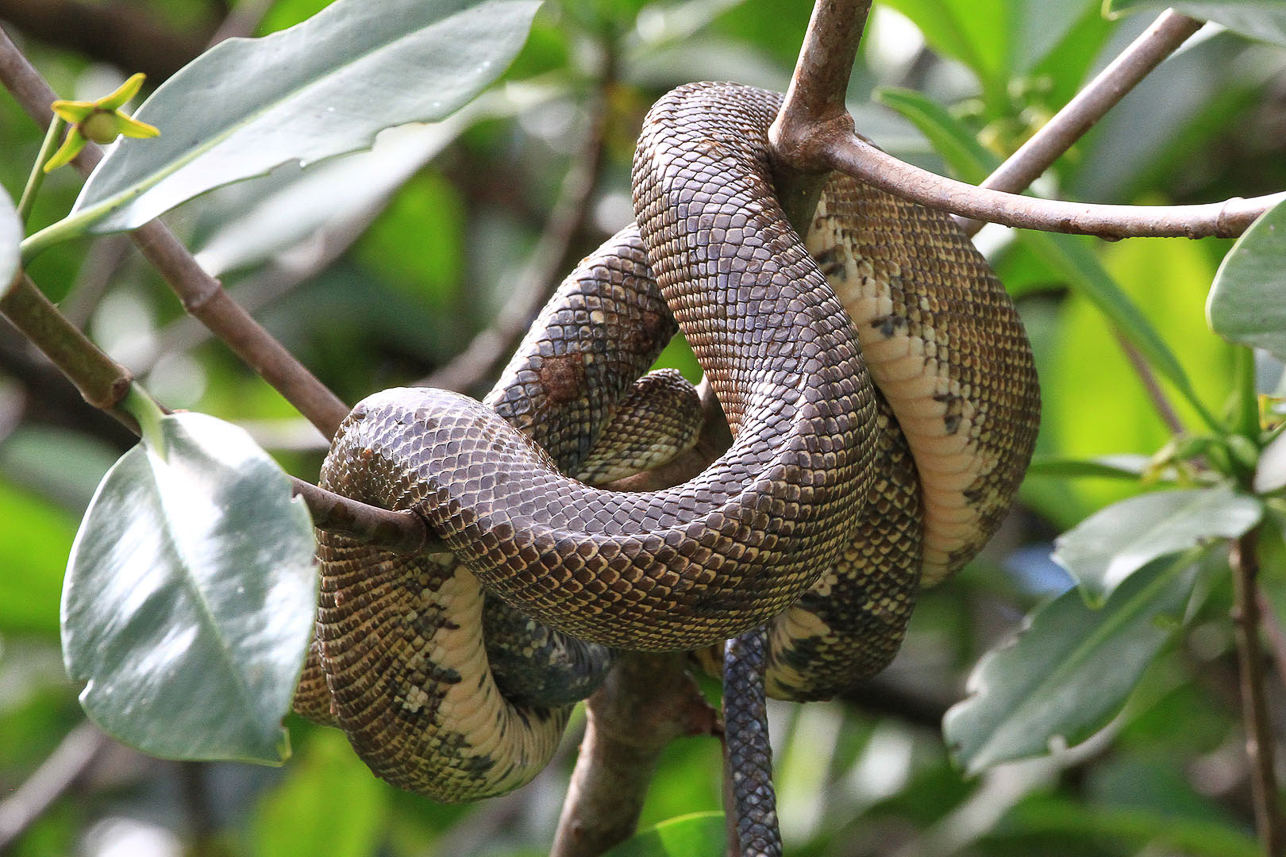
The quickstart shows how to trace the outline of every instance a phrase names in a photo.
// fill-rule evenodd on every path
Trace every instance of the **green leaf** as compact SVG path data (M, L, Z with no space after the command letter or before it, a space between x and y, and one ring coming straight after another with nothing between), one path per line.
M1265 349L1279 359L1286 359L1286 269L1281 262L1286 256L1286 200L1261 215L1236 242L1219 267L1207 300L1206 311L1210 326L1218 335L1231 342Z
M183 211L194 211L197 217L195 254L204 269L213 276L257 265L302 244L312 247L318 244L337 254L413 175L474 123L484 119L510 116L524 109L536 109L561 91L554 88L511 84L499 91L488 92L441 122L401 126L383 131L370 150L337 157L302 169L296 164L283 165L267 176L227 186L190 203ZM402 237L400 251L424 264L438 263L438 249L418 246ZM426 237L433 234L432 227L422 222L414 232ZM431 212L462 223L459 211Z
M184 201L220 185L262 174L289 160L303 164L372 146L377 131L396 125L440 120L461 107L504 71L522 45L540 0L339 0L309 20L261 39L229 39L206 52L164 83L138 110L135 118L161 128L162 137L146 141L125 140L104 159L87 182L70 217L92 222L92 232L107 232L135 228Z
M1139 455L1118 455L1101 457L1093 459L1084 459L1053 456L1034 456L1028 468L1028 475L1066 478L1104 478L1124 480L1135 482L1139 481L1150 464L1150 457Z
M1132 574L1158 558L1197 547L1214 539L1239 537L1260 521L1264 510L1257 499L1236 492L1227 485L1213 488L1185 489L1150 493L1127 499L1103 509L1056 539L1052 558L1075 578L1092 605L1100 605Z
M253 823L255 853L261 857L313 857L324 854L330 857L364 857L378 853L388 814L390 789L380 783L354 752L341 731L318 729L310 735L305 746L288 768L286 781L265 796ZM336 811L335 796L342 796L342 811Z
M1053 739L1061 736L1070 744L1078 743L1110 721L1180 620L1191 593L1198 566L1186 558L1178 562L1158 562L1130 576L1099 611L1090 609L1074 588L1030 614L1028 627L1010 645L991 651L979 661L968 681L969 697L951 708L944 719L944 734L957 762L972 774L1002 762L1046 754Z
M1199 0L1195 2L1170 2L1166 0L1108 0L1107 11L1112 14L1122 14L1143 11L1159 12L1172 7L1178 12L1199 19L1213 21L1250 38L1286 46L1286 9L1279 0Z
M23 236L23 226L18 216L12 198L0 187L0 297L2 299L18 273L20 261L20 246Z
M604 857L720 857L725 853L727 845L724 814L717 812L701 812L671 819L637 835L606 852Z
M884 0L887 4L912 20L921 31L930 46L943 55L960 61L977 75L992 107L997 108L1006 99L1005 85L1011 75L1012 53L1011 36L1013 11L1009 0Z
M317 583L311 525L304 504L292 500L288 478L243 430L208 416L193 413L162 417L157 428L160 448L141 443L121 457L101 483L72 546L61 609L64 660L70 677L86 683L79 699L88 715L110 734L156 756L192 759L237 759L273 763L284 757L282 717L287 712L313 626Z
M896 88L880 88L872 93L873 100L896 111L909 120L928 138L933 147L954 170L961 180L975 184L979 184L1000 161L984 147L953 118L945 106L918 91Z

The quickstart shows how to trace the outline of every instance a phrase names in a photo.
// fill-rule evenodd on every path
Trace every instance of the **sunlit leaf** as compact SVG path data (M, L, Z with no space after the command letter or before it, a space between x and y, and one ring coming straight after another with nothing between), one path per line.
M606 852L604 857L720 857L726 852L727 844L724 815L717 812L702 812L676 818L661 823Z
M255 853L259 857L312 857L323 854L333 857L364 857L377 853L388 812L389 788L379 782L353 751L344 735L336 730L316 730L309 738L306 748L298 754L289 767L286 782L265 797L253 824ZM336 811L335 796L342 796L342 810Z
M1156 492L1126 499L1101 510L1055 540L1054 560L1068 570L1093 604L1101 604L1128 577L1155 559L1196 547L1214 539L1240 537L1260 520L1263 510L1259 501L1225 486Z
M1259 217L1239 239L1224 259L1216 275L1207 301L1206 310L1210 326L1220 336L1232 342L1264 349L1280 359L1286 359L1286 268L1281 264L1286 252L1286 202L1281 202Z
M1109 0L1106 7L1110 13L1129 13L1141 11L1150 11L1158 13L1168 8L1197 19L1213 21L1250 38L1286 46L1286 9L1279 0L1204 0L1172 2L1165 0Z
M23 236L23 226L17 215L13 201L4 190L0 187L0 299L4 296L18 271L20 262L20 246Z
M1012 56L1011 35L1013 8L1009 0L884 0L888 5L910 18L920 29L929 45L944 55L959 61L976 73L988 95L988 100L997 103L1004 97L1004 84L1011 72Z
M290 29L258 39L228 39L205 53L165 82L139 109L135 118L161 128L162 137L146 141L125 140L104 159L88 181L71 215L94 219L93 231L105 232L133 228L188 199L220 185L262 174L289 160L303 164L371 146L378 131L391 126L442 119L458 109L502 73L522 45L539 0L385 0L339 0L310 19Z
M73 544L61 606L64 657L69 675L85 683L80 702L92 719L117 738L155 755L178 758L280 761L284 747L280 720L287 711L313 625L317 580L312 558L313 538L307 510L291 498L289 479L242 429L195 412L160 419L160 449L143 443L124 454L100 484Z
M1100 610L1091 609L1073 588L1029 615L1029 624L1011 644L988 653L976 666L968 682L969 697L949 710L943 724L944 734L956 760L972 774L1004 761L1043 755L1057 737L1075 745L1109 722L1182 617L1197 573L1197 564L1187 560L1158 562L1130 576Z

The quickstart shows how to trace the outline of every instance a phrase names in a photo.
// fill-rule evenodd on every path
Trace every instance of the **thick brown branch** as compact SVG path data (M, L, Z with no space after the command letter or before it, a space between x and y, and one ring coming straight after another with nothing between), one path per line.
M985 188L1013 193L1020 193L1033 182L1166 58L1202 27L1204 22L1167 10L1039 130L979 186ZM963 224L970 235L983 226L982 220L971 220Z
M1230 557L1234 580L1235 602L1233 615L1246 739L1247 754L1252 766L1252 784L1257 830L1266 856L1286 854L1286 825L1281 812L1274 769L1274 738L1266 700L1264 661L1260 638L1260 619L1257 585L1259 566L1257 550L1257 530L1252 530L1237 541Z
M1065 233L1093 235L1111 239L1131 237L1237 237L1264 211L1286 198L1286 192L1248 199L1235 198L1219 203L1179 206L1140 206L1091 204L1033 198L981 188L930 173L894 158L852 133L820 136L815 141L830 166L874 186L932 208L1015 227Z
M785 100L769 132L776 192L789 221L801 235L806 233L828 170L808 141L819 127L851 132L854 125L844 103L858 47L869 13L871 0L819 0L815 5Z
M155 84L168 77L200 53L211 35L209 31L186 33L169 28L134 5L119 3L83 3L70 0L0 0L0 17L31 36L56 46L76 51L98 60L110 63L127 72L144 71Z
M603 687L589 699L587 728L551 852L551 857L593 857L634 834L648 784L661 753L677 737L714 734L717 718L686 671L684 654L628 653L616 664Z

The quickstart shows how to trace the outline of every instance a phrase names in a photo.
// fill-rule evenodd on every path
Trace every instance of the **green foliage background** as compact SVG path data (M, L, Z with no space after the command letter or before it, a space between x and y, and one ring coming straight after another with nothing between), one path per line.
M1034 607L1071 584L1047 559L1051 537L1142 487L1128 480L1031 476L1020 507L990 549L957 579L924 596L902 654L888 673L843 701L772 709L782 824L789 854L1254 854L1232 647L1226 563L1212 557L1185 627L1144 671L1122 714L1075 752L999 766L968 780L950 762L938 723L976 662ZM326 235L289 238L270 255L220 271L226 286L345 401L430 374L485 329L516 285L602 104L602 162L587 221L565 255L564 269L627 220L629 159L642 114L660 92L691 79L727 79L784 89L812 6L804 0L686 0L658 3L567 0L547 3L502 87L507 105L460 128L443 151L382 198L351 204L373 177L406 166L385 163L275 216L282 227L324 205ZM376 782L337 733L290 721L296 756L282 769L164 762L109 744L79 783L12 846L13 854L101 853L127 835L150 836L163 854L540 854L547 849L576 743L532 785L502 800L464 807L441 807ZM1146 24L1147 16L1107 20L1097 0L892 0L878 4L849 93L860 130L900 157L975 181L942 124L916 123L874 102L898 103L893 88L923 91L983 159L1004 157ZM71 540L95 484L132 438L83 404L7 327L0 329L0 806L84 719L58 653L58 598ZM1203 36L1149 79L1044 178L1041 193L1105 203L1178 203L1257 195L1286 187L1281 108L1286 51L1221 31ZM116 238L62 246L32 264L32 278L166 403L244 423L290 472L313 479L322 456L318 439L280 397L190 323L154 273ZM1038 357L1045 405L1039 453L1062 458L1154 454L1171 439L1106 317L1039 246L995 230L980 239L1022 311ZM1221 413L1235 392L1233 348L1208 332L1202 306L1228 241L1074 239L1144 311L1210 411ZM692 738L667 751L644 813L643 825L720 806L718 744ZM245 245L234 229L268 189L289 185L290 169L263 182L227 188L185 206L169 218L194 249ZM98 49L75 50L7 28L64 97L98 97L130 71L103 65ZM17 197L41 137L11 99L0 97L0 183ZM133 0L125 6L174 32L207 37L226 4L211 0ZM32 225L50 224L69 209L81 182L66 169L49 178ZM320 0L277 0L262 18L260 34L294 24L326 4ZM1286 608L1286 583L1280 562L1266 564L1263 583L1271 604ZM302 279L291 273L324 243L343 252ZM1163 382L1185 425L1200 431L1201 419ZM696 376L691 357L678 345L663 360ZM1286 556L1274 528L1264 547L1270 558ZM1270 390L1281 367L1265 361L1260 372ZM1281 710L1281 681L1269 685Z

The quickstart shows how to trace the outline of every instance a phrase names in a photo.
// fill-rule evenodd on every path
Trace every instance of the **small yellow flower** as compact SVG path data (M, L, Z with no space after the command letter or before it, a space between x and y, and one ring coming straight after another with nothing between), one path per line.
M62 145L42 168L47 173L74 160L89 140L101 144L111 143L120 135L136 138L150 138L160 135L157 128L133 119L119 110L138 93L145 78L144 74L138 72L111 94L95 101L77 101L57 100L50 106L54 113L72 126Z

